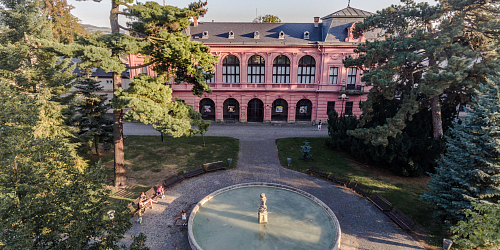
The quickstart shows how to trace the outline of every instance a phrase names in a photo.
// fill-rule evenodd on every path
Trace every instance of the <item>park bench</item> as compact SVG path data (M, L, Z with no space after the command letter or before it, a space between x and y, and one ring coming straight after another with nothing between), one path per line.
M387 200L377 193L375 193L375 194L366 198L369 200L378 208L382 211L390 211L392 207L392 204Z
M360 194L365 197L370 197L371 193L372 195L372 190L368 187L364 185L360 184L356 182L353 182L349 184L349 187L353 190L359 194Z
M210 172L219 170L223 170L226 169L222 161L217 161L219 162L208 163L204 164L203 167L204 168L206 172Z
M319 176L324 178L328 178L330 173L325 170L318 167L311 167L311 168L307 170L307 173Z
M163 183L164 187L167 188L171 187L178 183L182 182L184 179L184 177L176 174L164 180Z
M184 173L184 177L187 178L189 178L197 176L202 174L206 172L205 171L203 167L201 166L196 168L195 168L188 171Z
M389 217L399 226L404 230L406 231L410 231L414 225L416 223L398 209L395 206L392 210L384 213Z
M158 196L156 191L160 184L162 183L160 183L151 188L146 192L145 193L147 199L149 199L156 200L157 196ZM127 205L129 206L127 206L131 213L135 214L139 210L138 208L138 204L141 200L141 198L139 197L132 202ZM146 208L151 206L151 204L150 203L146 203L146 206L142 209L146 209Z

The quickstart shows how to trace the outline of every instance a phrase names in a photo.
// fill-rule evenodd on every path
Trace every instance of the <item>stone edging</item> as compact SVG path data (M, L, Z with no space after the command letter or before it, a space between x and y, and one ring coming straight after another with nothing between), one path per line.
M197 212L201 206L214 197L222 193L235 189L247 187L274 187L283 189L294 192L308 198L316 203L324 209L332 219L336 232L335 239L336 237L336 244L330 250L340 250L341 231L339 223L337 218L331 209L323 202L314 196L308 193L297 188L285 185L275 183L257 182L253 182L251 183L246 183L229 186L218 190L210 194L201 200L193 209L189 217L188 224L188 238L191 249L196 250L203 250L197 243L194 237L192 229L193 222Z

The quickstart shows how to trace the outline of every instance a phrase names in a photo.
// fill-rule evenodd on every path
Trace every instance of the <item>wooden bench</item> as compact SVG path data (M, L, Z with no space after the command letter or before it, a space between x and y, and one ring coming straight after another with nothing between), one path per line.
M184 179L184 177L176 174L176 175L170 177L164 180L163 183L164 187L167 188L171 187L178 183L182 182Z
M204 164L203 167L204 168L206 172L210 172L220 170L224 170L227 168L224 165L223 161L217 161L219 162L208 163Z
M202 174L206 172L205 171L203 167L201 166L196 168L195 168L188 171L184 173L184 177L187 178L189 178L197 176Z
M324 178L328 178L329 176L329 172L323 169L317 167L313 167L309 169L308 168L307 173L319 176Z
M363 185L356 182L352 182L354 183L350 183L349 186L351 189L365 197L369 197L372 193L372 190L366 186Z
M375 194L366 198L369 200L378 208L382 211L390 211L392 207L392 204L380 195L381 194L376 193Z
M399 226L404 230L406 231L410 231L415 224L416 223L398 209L395 206L392 211L386 212L384 213L389 217Z

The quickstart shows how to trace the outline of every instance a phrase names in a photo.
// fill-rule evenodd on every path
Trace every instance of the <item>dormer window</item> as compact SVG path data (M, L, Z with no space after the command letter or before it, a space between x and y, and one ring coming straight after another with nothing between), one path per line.
M258 31L255 31L254 34L254 39L260 39L260 36Z
M304 33L304 39L309 40L309 32L307 31L305 32Z
M209 38L208 31L203 31L202 35L202 39L208 39Z
M228 37L228 39L234 39L234 32L232 31L230 31Z
M285 33L282 31L280 31L279 35L279 39L284 39L285 37Z

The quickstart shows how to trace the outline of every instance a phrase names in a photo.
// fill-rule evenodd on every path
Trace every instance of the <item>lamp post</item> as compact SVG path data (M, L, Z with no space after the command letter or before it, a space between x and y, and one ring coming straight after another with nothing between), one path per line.
M342 94L341 96L338 96L338 99L342 99L342 104L341 115L343 118L344 114L344 101L345 99L349 99L349 96L346 96L346 94Z

